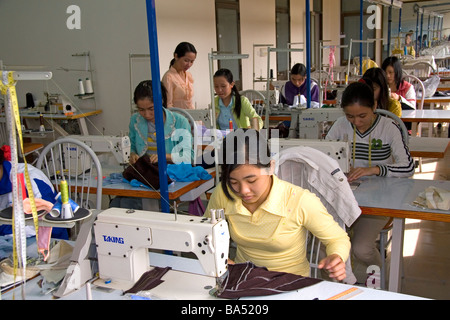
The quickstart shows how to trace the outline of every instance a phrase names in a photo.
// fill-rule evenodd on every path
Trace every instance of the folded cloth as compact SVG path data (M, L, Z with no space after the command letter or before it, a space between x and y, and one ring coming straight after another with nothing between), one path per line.
M426 187L425 191L420 193L413 203L419 206L431 209L437 209L446 211L450 210L450 191L435 187L431 186L427 188Z
M151 187L156 190L160 188L159 174L158 163L151 163L149 155L145 154L145 155L139 158L134 165L130 165L124 170L122 174L125 179L129 181L135 179L141 182L146 185ZM172 183L169 177L167 177L168 183Z
M191 164L182 163L178 164L171 164L167 165L167 172L170 179L174 181L187 181L208 180L213 177L202 167L198 166L193 167Z
M251 262L236 264L230 264L228 267L228 275L224 281L223 288L217 293L217 297L228 299L234 299L242 297L255 296L262 296L278 294L303 288L321 282L322 280L283 272L271 271L264 267L257 267Z
M140 291L150 290L154 288L165 281L160 279L172 268L168 267L163 268L159 267L154 267L153 269L144 273L140 278L134 285L133 287L124 292L124 294L131 293L136 293Z

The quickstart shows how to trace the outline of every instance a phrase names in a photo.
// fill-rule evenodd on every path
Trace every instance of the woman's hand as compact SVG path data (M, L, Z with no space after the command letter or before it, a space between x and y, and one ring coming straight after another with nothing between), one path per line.
M341 257L336 254L331 254L333 255L328 256L320 261L318 265L318 269L323 269L328 272L330 278L340 281L346 278L345 264L341 258Z
M347 175L348 182L351 182L360 178L364 176L378 175L380 174L380 170L378 166L373 166L375 167L362 167L352 168L348 174Z
M132 153L130 154L129 163L130 165L134 165L137 161L139 158L139 157L136 153Z

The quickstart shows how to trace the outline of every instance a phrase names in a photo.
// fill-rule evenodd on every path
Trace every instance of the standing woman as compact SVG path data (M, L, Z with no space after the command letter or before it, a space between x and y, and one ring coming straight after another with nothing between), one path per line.
M357 82L349 85L345 90L342 97L342 106L345 116L338 119L333 125L327 135L325 139L340 140L348 138L352 146L352 167L348 175L348 181L350 182L365 176L396 177L411 177L414 173L414 163L408 148L403 138L400 127L391 119L375 113L376 107L373 90L368 84ZM376 265L381 267L381 257L376 245L376 240L380 232L388 221L389 217L361 215L353 225L351 234L352 250L357 259L367 266ZM365 282L366 279L358 279L358 282Z
M233 75L231 71L227 69L219 69L214 75L213 79L214 85L214 89L217 95L215 99L215 105L217 117L217 125L220 130L229 130L232 123L233 129L244 128L250 128L258 130L263 127L263 121L256 111L247 97L240 95L233 79Z
M385 59L382 65L382 69L386 72L386 76L389 87L391 91L391 98L400 101L403 110L416 109L416 93L413 85L403 79L403 75L401 61L397 57L393 56Z
M193 101L194 90L193 86L194 80L190 72L188 71L192 66L197 56L197 52L195 48L191 43L185 42L181 42L176 48L174 54L174 58L171 60L169 70L163 75L162 82L167 90L167 108L174 107L184 109L195 109Z

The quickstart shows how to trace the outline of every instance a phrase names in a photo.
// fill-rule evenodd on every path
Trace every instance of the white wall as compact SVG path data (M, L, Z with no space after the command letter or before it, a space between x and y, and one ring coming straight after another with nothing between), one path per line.
M82 69L86 66L84 58L71 56L76 53L90 52L94 71L93 79L97 108L103 110L102 114L90 118L89 130L93 134L119 134L127 131L130 114L131 96L134 86L130 84L129 54L149 54L146 6L145 0L48 0L44 1L2 0L0 4L0 35L2 42L0 49L0 59L6 65L24 65L26 70L31 70L33 66L42 66L40 70L53 71L53 81L21 82L17 85L19 105L25 106L25 93L31 92L37 100L44 100L44 90L53 93L66 93L75 105L85 110L93 109L94 105L92 101L83 101L73 96L77 93L77 79L89 76L87 72L65 72L57 68ZM216 49L215 5L213 0L156 0L156 11L159 46L160 72L162 76L167 69L176 45L182 41L188 41L194 44L198 52L197 58L191 70L195 80L194 88L195 92L194 100L198 108L206 108L210 101L210 87L208 53ZM241 38L241 53L249 54L250 58L243 61L243 89L253 88L253 43L275 44L276 35L275 24L275 0L240 0ZM305 0L291 0L291 42L305 42ZM65 11L73 3L81 8L81 30L69 30L65 24L70 15ZM264 77L267 73L267 60L263 59L255 69L257 75L261 69ZM293 54L293 62L304 62L303 54L297 55ZM339 21L335 10L328 15L335 21ZM276 61L273 53L271 68L276 72ZM335 26L331 25L327 29L335 31ZM333 3L338 1L332 0L325 0ZM145 69L150 67L144 63ZM140 66L142 61L135 65Z

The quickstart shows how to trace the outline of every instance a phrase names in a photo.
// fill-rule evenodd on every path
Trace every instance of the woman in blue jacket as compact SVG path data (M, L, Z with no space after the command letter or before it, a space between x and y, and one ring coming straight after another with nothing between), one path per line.
M131 145L130 164L134 164L140 157L147 153L150 157L152 163L157 163L156 140L156 131L152 85L151 79L141 82L136 88L134 92L134 101L137 107L138 112L132 115L129 125L129 134ZM166 157L167 163L192 163L194 155L191 127L188 120L183 116L163 107L164 134ZM166 104L166 90L163 84L161 84L163 103L164 107Z

